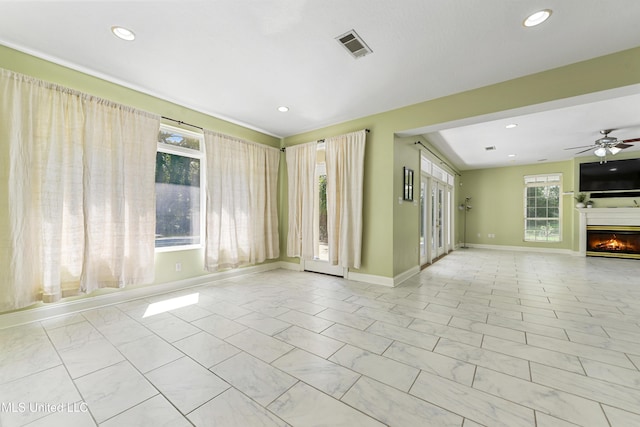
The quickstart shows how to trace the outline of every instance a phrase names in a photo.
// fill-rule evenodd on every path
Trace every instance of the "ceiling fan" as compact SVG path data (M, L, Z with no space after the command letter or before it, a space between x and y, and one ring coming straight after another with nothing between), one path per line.
M564 150L578 149L588 147L588 148L575 154L580 154L589 151L593 149L595 155L601 158L601 163L606 163L606 157L607 153L614 155L626 148L633 147L628 143L639 142L640 138L636 138L623 140L619 140L612 136L608 135L617 129L606 129L599 132L604 136L595 141L594 144L582 146L567 148Z

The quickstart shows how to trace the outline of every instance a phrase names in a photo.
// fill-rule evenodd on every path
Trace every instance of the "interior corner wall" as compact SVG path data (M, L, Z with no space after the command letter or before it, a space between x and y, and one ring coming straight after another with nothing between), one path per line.
M164 116L172 118L245 139L275 147L280 147L280 139L251 129L234 124L162 99L64 67L0 45L0 67L40 79L58 84L119 103ZM199 249L156 253L155 262L155 284L168 283L210 274L204 269L204 249ZM0 198L0 232L3 236L8 236L8 230L5 226L8 222L8 210L5 198ZM8 160L3 157L0 161L0 185L6 187L8 180ZM0 269L9 268L9 250L0 243ZM181 271L176 271L176 263L181 263ZM0 194L7 194L4 188L0 187ZM7 239L0 239L1 243Z
M394 232L393 249L394 278L420 265L420 184L421 180L420 171L421 154L418 146L413 143L420 138L411 137L407 138L400 138L396 137L394 141L393 204L394 219L393 228ZM403 200L404 192L404 167L413 170L413 201Z
M535 249L574 250L574 212L573 193L574 171L573 160L568 161L467 171L462 173L460 189L457 204L464 203L464 197L472 197L470 204L473 208L467 212L466 244L519 247ZM561 173L563 177L561 201L562 215L562 240L558 242L528 242L524 240L524 175ZM457 242L465 242L464 227L461 223L456 236Z
M422 135L407 137L396 137L394 145L394 240L394 278L420 266L420 191L422 182L421 167L421 159L423 155L430 161L454 176L453 196L457 197L456 185L458 181L455 170L450 167L448 161L442 162L446 157L441 153L428 141ZM403 172L405 167L414 170L414 201L403 201L404 177ZM453 229L455 230L456 212L453 211ZM422 145L415 144L418 140Z

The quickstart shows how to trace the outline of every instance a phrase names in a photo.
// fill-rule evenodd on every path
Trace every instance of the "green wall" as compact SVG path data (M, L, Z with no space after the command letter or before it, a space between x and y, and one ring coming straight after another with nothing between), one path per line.
M435 165L440 167L454 176L453 194L455 206L456 191L459 180L456 171L440 160L446 158L432 144L421 136L414 136L410 137L396 137L394 144L394 176L396 183L393 188L394 194L394 245L393 249L394 269L394 276L398 275L420 265L420 187L422 182L421 169L421 156L423 155ZM403 187L402 183L404 167L414 170L414 202L401 201L403 194ZM417 146L418 141L422 144Z
M402 189L401 172L403 165L414 165L418 171L419 151L408 141L396 143L396 133L458 120L640 83L640 47L492 85L288 137L281 140L87 75L0 46L0 67L24 73L139 108L240 137L274 146L290 146L366 128L371 130L367 137L365 164L362 267L360 273L392 278L418 264L416 249L418 229L418 207L396 203ZM495 233L497 239L491 239L490 244L523 245L515 231L516 215L521 215L521 190L506 186L499 177L503 175L517 176L526 170L538 173L548 167L565 171L565 186L575 168L570 162L556 164L466 172L461 179L463 185L455 197L465 197L467 190L474 199L474 209L468 219L473 222L471 235ZM158 254L157 283L201 275L201 250ZM286 174L283 166L280 173L279 193L281 254L285 254L287 222ZM499 210L482 205L498 198L496 188L518 197L516 202L498 201ZM572 232L574 219L564 218L570 222L565 228L562 249L573 248L576 232ZM504 227L497 217L509 222L509 231L501 232L496 227ZM173 271L175 262L182 262L183 270L180 274ZM281 260L298 263L298 259L290 259L283 256ZM6 158L0 164L3 170L7 169ZM0 209L0 221L7 212ZM562 200L569 205L569 195ZM284 167L284 154L281 158Z
M370 116L365 118L294 136L283 139L283 147L314 141L363 129L369 129L367 136L365 155L365 163L363 209L363 232L362 265L358 272L365 274L390 277L393 266L393 251L391 246L393 239L393 207L391 198L393 181L390 172L393 168L392 144L387 141L393 140L393 131L381 125L378 116ZM286 171L281 171L281 177L280 194L285 196L281 198L280 222L281 254L286 255L287 205L286 197L287 191ZM292 259L284 257L285 261L299 263L297 258Z
M396 138L393 145L394 151L394 181L392 202L394 219L393 224L393 232L394 236L393 245L393 275L395 276L414 267L419 264L420 214L420 148L413 143L422 138ZM404 189L404 167L414 170L414 202L402 200Z
M458 204L463 203L465 197L472 197L470 204L472 208L467 214L467 228L466 241L470 244L499 245L540 248L572 250L574 245L574 205L573 194L565 194L561 196L562 228L562 242L525 242L523 229L524 225L524 175L561 173L563 177L562 192L567 193L574 189L574 161L570 161L467 171L463 172L460 180ZM463 229L461 221L458 221L459 226L456 234L458 243L463 240ZM495 234L495 238L489 238L488 234Z
M640 47L476 89L343 123L284 139L284 145L293 145L368 127L372 130L367 139L367 152L365 166L363 261L360 272L392 278L416 265L418 257L414 254L415 240L408 237L417 232L417 219L409 219L414 209L408 206L397 206L397 198L402 188L401 173L403 162L417 164L419 155L415 147L407 143L395 144L395 133L518 108L626 86L640 84ZM572 235L573 223L564 228L563 249L572 248L576 233ZM515 242L514 237L499 237L500 231L495 231L496 239L491 239L491 244L508 244L499 242ZM561 168L569 172L565 179L570 179L570 162ZM547 166L531 166L532 171L544 170ZM286 230L286 217L281 223L282 230ZM282 200L281 208L286 209L286 200ZM464 189L457 194L464 199ZM522 196L518 193L517 199L519 204ZM481 199L480 193L471 196ZM458 214L455 224L460 225ZM503 216L500 211L492 214ZM513 229L507 236L514 236ZM479 216L475 210L471 215ZM488 178L490 185L494 178ZM566 195L562 201L568 202Z
M543 163L530 165L466 171L462 173L457 200L458 204L463 203L465 197L471 196L473 209L467 213L467 244L518 246L521 247L578 251L579 237L578 213L575 208L576 201L574 197L578 192L579 167L580 163L600 161L598 157L590 156L563 162ZM524 193L523 179L524 175L548 174L546 173L563 173L562 219L562 243L527 242L523 240L524 205ZM633 197L594 198L594 207L623 207L634 206ZM459 214L457 222L457 242L463 242L463 214ZM626 153L622 152L609 160L617 160L640 157L638 153ZM495 234L495 238L489 238L487 234Z
M0 67L66 86L71 88L143 110L234 136L276 147L280 147L280 139L198 112L176 104L61 66L34 57L0 45ZM156 253L155 283L165 283L209 274L203 267L204 253L203 249ZM4 236L8 235L7 221L8 211L5 200L0 200L0 232ZM0 185L6 186L8 182L8 159L4 156L0 156ZM4 270L10 261L8 247L2 247L0 258L0 269ZM181 263L181 272L176 272L175 263ZM175 126L175 122L166 122Z

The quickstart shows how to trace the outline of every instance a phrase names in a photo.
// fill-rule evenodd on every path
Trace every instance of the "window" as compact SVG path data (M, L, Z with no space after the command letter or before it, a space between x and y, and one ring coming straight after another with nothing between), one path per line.
M525 241L542 242L561 242L561 200L560 196L561 192L562 178L562 174L553 174L549 175L524 176L525 192Z
M202 243L201 230L204 204L203 189L204 174L202 174L204 159L202 148L203 144L203 136L197 133L162 125L159 132L156 162L156 230L155 247L170 250L197 247Z

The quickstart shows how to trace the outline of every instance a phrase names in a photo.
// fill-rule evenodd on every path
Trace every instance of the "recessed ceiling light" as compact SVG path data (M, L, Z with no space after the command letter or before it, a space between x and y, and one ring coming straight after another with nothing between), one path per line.
M517 156L514 154L509 154L508 157L513 158Z
M526 27L533 27L538 25L546 21L550 16L552 12L550 9L545 9L534 13L529 16L524 20L523 25Z
M505 126L506 129L510 129L514 128L518 126L518 124L512 123Z
M289 110L290 109L286 106L280 106L279 108L278 106L278 111L283 112L288 112Z
M126 28L119 26L112 26L111 29L112 33L117 37L123 40L128 41L132 41L136 38L134 32Z

